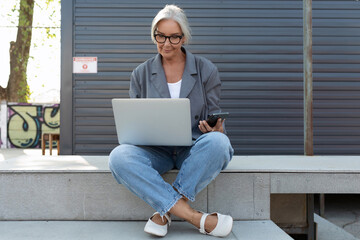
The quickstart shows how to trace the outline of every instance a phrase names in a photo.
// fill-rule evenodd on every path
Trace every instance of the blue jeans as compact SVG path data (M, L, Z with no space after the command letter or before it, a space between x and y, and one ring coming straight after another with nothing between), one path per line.
M111 153L109 159L109 167L117 182L122 184L132 192L147 203L163 216L163 215L169 211L182 196L186 197L191 201L195 201L195 196L203 189L219 174L221 170L226 168L232 157L234 151L227 136L219 132L210 132L200 136L193 144L192 146L184 147L137 146L124 144L117 146ZM174 168L179 169L176 179L172 185L164 181L161 175Z

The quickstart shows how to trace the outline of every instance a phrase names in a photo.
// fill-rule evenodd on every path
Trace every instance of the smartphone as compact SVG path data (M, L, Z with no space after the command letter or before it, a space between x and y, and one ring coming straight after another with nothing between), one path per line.
M214 113L208 116L207 122L210 127L214 127L216 125L217 121L219 118L224 119L228 117L229 115L229 113L227 112L223 112L219 113Z

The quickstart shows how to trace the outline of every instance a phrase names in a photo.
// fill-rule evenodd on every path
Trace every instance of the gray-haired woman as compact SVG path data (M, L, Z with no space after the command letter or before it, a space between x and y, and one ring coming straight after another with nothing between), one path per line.
M182 9L174 5L167 5L156 15L152 22L151 35L153 41L157 46L158 54L137 67L131 75L129 95L133 98L190 98L191 109L193 145L189 147L180 146L176 147L164 146L138 146L123 144L117 147L110 153L109 166L115 179L151 206L157 211L148 221L145 227L145 232L159 236L165 236L171 223L170 214L176 215L190 223L199 229L201 233L221 237L227 236L232 230L233 220L231 216L217 213L208 214L197 211L190 207L188 200L195 201L195 196L211 182L229 163L233 154L233 149L228 138L224 133L224 120L219 119L214 127L210 127L205 120L209 114L219 112L220 90L221 84L218 71L214 64L205 58L193 55L183 47L191 38L190 30L186 16ZM176 179L171 185L163 180L160 175L174 168L180 169Z

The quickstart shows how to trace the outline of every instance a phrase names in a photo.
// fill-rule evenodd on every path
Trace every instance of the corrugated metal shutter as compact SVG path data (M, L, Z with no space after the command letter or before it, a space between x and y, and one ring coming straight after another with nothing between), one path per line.
M187 48L192 52L206 57L218 66L222 81L222 109L232 114L227 120L227 128L236 154L303 154L303 98L302 49L302 1L202 1L177 1L173 2L186 10L193 32L193 40ZM135 0L128 4L121 1L75 0L74 9L74 56L98 56L98 75L85 75L75 74L73 78L73 132L74 154L108 154L117 144L110 100L115 97L128 97L129 77L132 70L138 65L156 53L156 48L149 38L151 20L167 1L141 1ZM357 126L356 103L359 99L356 89L359 79L359 70L355 65L359 63L359 16L359 4L353 1L341 1L341 6L335 1L313 1L314 7L314 83L315 147L315 153L331 150L338 154L331 145L345 143L349 148L349 140L355 148L360 142L353 130ZM337 106L341 107L346 105L346 109L336 110ZM337 118L344 113L341 119Z
M313 1L313 59L314 63L313 67L314 89L314 154L360 154L360 1Z

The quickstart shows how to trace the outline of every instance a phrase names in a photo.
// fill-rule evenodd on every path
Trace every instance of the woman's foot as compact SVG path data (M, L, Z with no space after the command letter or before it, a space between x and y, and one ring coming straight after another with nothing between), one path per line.
M165 214L162 218L158 212L155 212L152 217L151 216L145 226L144 231L147 233L157 236L162 237L166 235L168 231L168 227L169 227L171 223L171 219L169 215L170 214Z
M218 220L218 216L216 215L208 215L205 220L205 228L206 232L210 233L211 232L214 230L217 224Z
M160 213L154 213L154 214L150 219L155 223L159 225L165 225L169 222L168 221L166 217L162 217L161 218ZM170 218L170 213L169 216Z
M227 215L223 215L218 213L214 213L210 214L204 213L201 218L200 222L200 226L199 230L201 233L219 237L225 237L231 233L232 228L233 224L233 220L231 216Z
M171 213L185 220L193 225L199 229L201 233L222 237L227 236L231 232L233 224L233 220L231 216L214 213L210 214L204 213L199 212L190 207L186 200L181 197L178 201L170 210Z
M205 220L205 228L206 232L210 232L214 230L217 224L218 220L218 216L216 215L207 215L207 216ZM201 219L202 217L205 213L194 210L192 217L187 221L192 224L197 228L200 229Z

